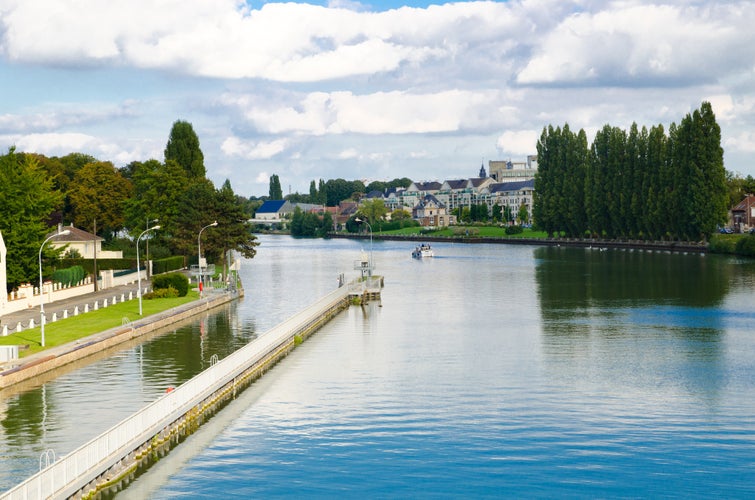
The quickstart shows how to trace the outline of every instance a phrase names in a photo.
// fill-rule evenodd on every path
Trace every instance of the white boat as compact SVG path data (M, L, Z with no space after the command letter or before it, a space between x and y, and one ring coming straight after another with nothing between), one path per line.
M433 257L434 253L430 245L423 243L413 249L415 250L412 253L412 257L421 259L422 258Z

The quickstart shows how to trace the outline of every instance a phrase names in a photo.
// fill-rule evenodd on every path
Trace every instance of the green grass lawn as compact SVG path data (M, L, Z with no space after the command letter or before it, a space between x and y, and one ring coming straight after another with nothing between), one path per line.
M0 338L0 345L29 345L28 349L19 349L19 356L23 357L43 350L47 348L65 344L121 325L126 321L135 321L139 319L139 303L137 298L93 311L53 322L45 323L45 341L46 347L41 347L41 332L40 327L29 329ZM190 290L186 297L142 300L143 317L158 313L199 299L198 292Z
M505 232L505 228L496 226L458 226L448 227L434 231L425 233L424 236L455 237L466 237L466 231L469 230L469 236L507 238L546 238L547 234L543 231L534 231L531 229L525 228L522 233L508 236ZM413 236L420 235L424 228L418 227L412 227L410 228L403 228L398 230L386 231L378 233L388 235L402 235Z

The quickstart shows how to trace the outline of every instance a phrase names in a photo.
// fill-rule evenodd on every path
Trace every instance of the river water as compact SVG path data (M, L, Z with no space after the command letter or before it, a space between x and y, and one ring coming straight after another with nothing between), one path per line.
M726 257L499 245L435 244L436 257L419 261L411 258L412 243L374 241L372 249L378 273L386 278L381 301L350 309L335 318L122 494L126 498L309 497L607 497L753 497L755 485L755 262ZM240 302L159 337L0 401L0 492L37 470L40 452L50 447L63 454L205 367L214 353L220 358L337 286L338 273L355 274L351 267L361 248L370 252L370 241L308 240L263 235L257 258L241 265L246 297Z

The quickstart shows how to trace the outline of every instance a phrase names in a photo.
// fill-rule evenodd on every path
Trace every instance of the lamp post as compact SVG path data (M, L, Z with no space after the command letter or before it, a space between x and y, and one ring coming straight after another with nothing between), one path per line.
M147 268L146 275L147 279L149 279L151 274L150 269L151 267L149 263L150 262L149 255L149 239L147 239L145 244L146 248L145 252L147 257L145 259ZM160 220L157 218L150 220L148 218L144 229L149 229L149 224L158 222Z
M201 288L203 288L204 282L204 275L202 271L201 243L201 235L203 231L209 227L213 227L218 225L217 221L214 222L205 226L200 229L198 236L198 262L200 278L202 287L200 287L200 297L202 296L202 292Z
M362 223L366 224L369 230L370 234L370 247L369 268L369 276L372 276L373 262L373 232L371 227L369 223L365 220L358 217L354 220L360 224Z
M57 236L70 234L70 230L63 230L46 238L40 247L39 256L39 281L40 303L40 316L41 338L41 346L45 347L45 326L44 303L43 281L42 268L42 253L44 246L48 241Z
M136 245L137 257L137 272L138 292L139 314L142 317L142 304L141 281L141 274L139 258L139 241L143 235L150 231L160 229L160 225L157 225L147 229L141 233L137 239Z

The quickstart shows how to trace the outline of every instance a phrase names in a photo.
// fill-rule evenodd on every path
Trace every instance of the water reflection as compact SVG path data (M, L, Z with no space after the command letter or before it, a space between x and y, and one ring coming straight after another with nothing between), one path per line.
M724 259L708 256L648 253L610 250L606 251L563 248L540 248L535 250L538 293L542 323L543 350L550 370L570 387L594 393L609 385L629 396L639 393L662 406L665 398L691 397L715 408L721 388L726 382L723 372L725 348L723 339L727 312L722 305L729 291L733 266Z
M3 465L0 469L0 491L4 491L38 470L38 458L41 451L52 448L58 457L66 454L163 394L168 387L180 385L207 367L215 354L220 360L246 344L257 335L254 322L239 322L237 311L239 303L235 302L204 313L200 316L127 343L61 369L42 383L32 383L0 393L0 447Z

